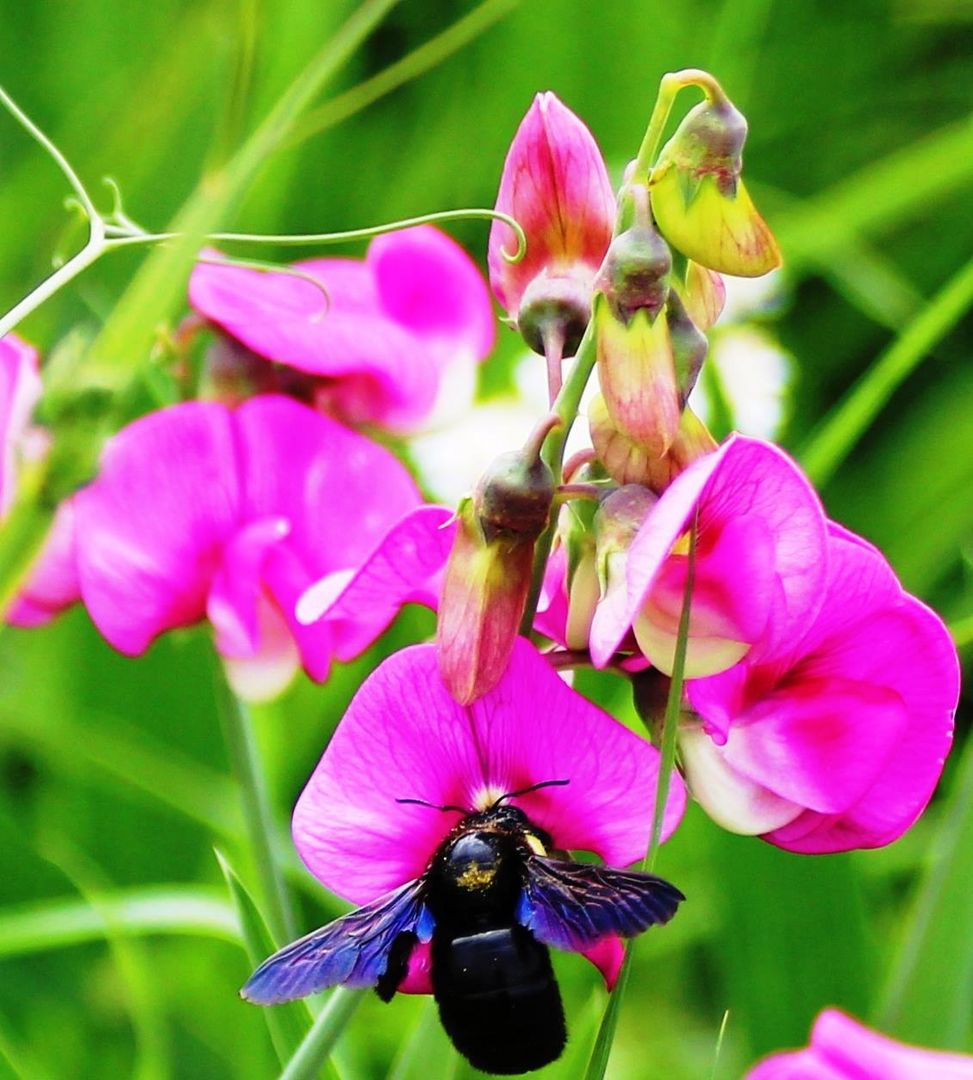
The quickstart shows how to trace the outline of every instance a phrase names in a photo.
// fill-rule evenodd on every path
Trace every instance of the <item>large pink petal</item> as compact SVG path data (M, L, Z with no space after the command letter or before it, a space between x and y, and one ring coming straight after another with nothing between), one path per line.
M286 518L290 525L288 544L308 571L306 586L323 573L359 565L393 523L420 503L420 495L406 468L386 448L289 398L267 395L251 399L236 410L235 419L240 435L240 451L245 479L245 515L248 521L270 515Z
M361 687L295 808L293 827L296 845L307 865L328 887L355 902L364 902L420 874L459 815L419 806L396 804L397 798L415 798L472 809L485 807L501 795L546 780L569 779L568 786L543 789L515 800L536 823L551 833L558 848L594 850L611 864L627 864L645 854L659 759L653 747L570 689L528 642L518 639L509 668L497 687L469 707L458 706L442 684L433 645L409 648L388 659ZM666 835L675 827L684 809L685 791L675 776L666 818Z
M223 545L238 528L241 500L238 466L231 414L222 404L194 402L171 407L143 417L114 436L105 449L100 477L74 497L78 543L77 565L82 594L91 617L108 641L123 654L139 654L162 631L198 621L204 616L210 584L221 559Z
M805 680L791 687L783 687L748 710L732 724L723 752L726 761L738 772L792 803L825 813L844 811L868 790L892 756L896 744L910 721L902 698L892 690L863 681L834 678L830 680Z
M434 609L438 606L441 577L454 537L453 512L445 507L423 506L409 513L392 527L375 548L355 570L333 572L321 579L304 592L297 603L297 618L303 623L328 622L335 639L337 659L346 661L355 657L384 632L404 603L415 602Z
M443 364L462 357L482 361L492 349L495 341L495 320L486 283L472 259L459 244L436 228L427 225L379 236L370 245L366 258L369 269L373 272L383 310L392 319L415 334L417 338L431 345Z

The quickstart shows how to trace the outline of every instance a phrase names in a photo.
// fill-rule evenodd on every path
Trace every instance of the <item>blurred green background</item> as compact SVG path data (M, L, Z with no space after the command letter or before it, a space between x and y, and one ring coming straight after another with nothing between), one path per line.
M592 127L616 176L638 146L663 71L699 65L713 72L750 120L746 176L786 255L786 301L767 316L798 365L784 445L816 466L829 513L884 547L906 585L939 609L962 641L973 641L973 328L961 296L939 333L910 338L973 253L973 4L966 0L696 0L503 0L403 0L343 67L318 101L337 104L305 121L304 136L269 159L223 226L249 231L315 231L353 227L449 207L492 205L507 144L536 90L552 89ZM262 1012L236 997L249 968L213 848L219 845L248 884L253 883L216 711L206 632L171 634L137 662L113 654L78 610L41 631L0 634L0 1077L267 1078L279 1069ZM764 1051L804 1043L813 1015L834 1003L916 1042L970 1049L973 996L973 761L961 765L969 715L960 715L958 744L933 807L907 837L883 852L804 859L722 832L693 810L658 864L690 898L672 926L641 939L609 1076L731 1080ZM64 150L93 191L105 173L117 178L135 219L162 229L205 173L221 164L357 4L325 0L158 0L150 5L90 0L1 3L0 82ZM11 306L83 235L60 206L67 187L54 166L5 113L0 117L0 310ZM386 653L431 629L427 615L407 611L377 649L318 689L304 681L256 718L280 827L358 681ZM399 997L388 1007L370 997L353 1019L335 1060L347 1078L465 1076L423 1000ZM131 250L107 257L19 328L47 353L74 328L96 332L146 256ZM881 409L849 452L824 459L817 433L850 388L893 346L892 362L916 367L897 389L877 383ZM434 67L326 130L358 100L348 92L476 9L482 32ZM594 973L576 956L557 958L572 1036L566 1057L543 1075L580 1077L605 1000ZM293 860L292 875L308 930L341 910ZM453 232L483 263L486 226L463 222ZM624 688L583 679L585 690L625 712ZM489 381L500 386L517 345L504 333ZM717 1035L727 1009L726 1035L715 1067Z

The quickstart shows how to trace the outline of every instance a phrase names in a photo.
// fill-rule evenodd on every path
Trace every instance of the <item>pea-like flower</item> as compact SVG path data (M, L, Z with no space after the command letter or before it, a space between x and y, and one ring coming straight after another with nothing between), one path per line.
M955 648L940 618L904 590L877 549L832 523L828 545L828 574L819 611L783 650L771 656L749 658L726 673L688 683L689 700L702 721L680 729L680 754L692 792L713 817L732 831L761 835L769 842L792 851L813 853L882 846L895 840L914 823L931 797L950 747L959 687L959 666Z
M531 644L519 638L506 673L495 688L469 706L460 706L442 683L434 646L420 645L403 650L384 662L360 688L295 807L292 832L301 858L326 887L354 903L365 904L424 875L435 853L465 814L485 811L503 796L552 781L561 782L508 799L549 839L548 850L593 852L611 866L626 866L645 855L660 758L655 748L568 687ZM613 985L623 953L617 937L605 934L594 946L582 948ZM402 991L429 992L428 945L416 944ZM685 792L680 778L673 774L662 837L671 835L684 812Z
M368 423L404 434L428 422L439 403L445 411L459 399L472 399L478 362L488 356L495 339L495 326L487 286L473 261L456 242L432 226L420 226L375 238L364 259L322 258L297 263L294 268L318 280L327 292L298 276L223 265L199 264L190 278L189 297L194 309L260 358L287 366L307 377L304 392L317 406L353 424Z
M746 1080L973 1080L973 1056L922 1048L901 1043L872 1030L836 1009L828 1008L819 1015L813 1026L809 1046L799 1050L773 1054L760 1062L747 1073Z
M363 565L373 565L398 524L403 530L422 499L406 468L388 450L286 396L259 396L234 409L212 401L176 405L138 419L109 440L98 477L71 500L76 527L74 559L81 596L96 626L114 648L128 655L140 655L161 632L209 619L232 684L242 697L270 698L284 687L300 665L318 682L327 677L332 659L350 660L384 631L398 607L386 605L364 608L353 617L305 626L294 615L298 599L310 585L330 574L352 579Z
M596 666L606 665L632 632L640 652L660 671L671 673L688 567L689 530L696 524L697 545L686 663L686 677L700 677L730 668L754 649L763 656L801 633L820 605L827 568L826 522L817 494L792 461L775 446L753 439L734 435L717 450L697 460L670 484L647 512L639 529L625 547L598 554L604 592L592 620L590 648ZM611 539L610 522L602 521L600 530Z

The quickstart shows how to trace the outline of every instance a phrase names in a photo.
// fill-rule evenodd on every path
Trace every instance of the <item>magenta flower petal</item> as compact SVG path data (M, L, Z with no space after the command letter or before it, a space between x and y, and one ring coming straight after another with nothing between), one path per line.
M600 940L594 945L581 952L599 971L605 980L606 988L610 991L614 989L624 961L625 947L621 939L615 936L609 936Z
M382 307L388 316L426 342L448 363L463 356L476 361L484 360L495 344L496 324L487 286L475 264L461 246L443 232L426 225L380 236L373 241L367 253L366 264L373 273Z
M294 840L305 863L329 888L359 904L422 874L437 846L458 818L455 813L395 802L400 797L472 809L485 807L502 794L546 780L569 779L568 786L543 789L515 800L537 824L552 834L556 848L592 850L613 865L626 865L645 854L659 755L651 746L569 688L530 644L518 639L508 671L497 687L468 707L459 706L441 684L434 646L416 646L390 657L362 686L298 801L293 818ZM681 818L686 794L675 776L664 823L667 836Z
M899 1043L864 1026L836 1009L826 1009L818 1017L812 1030L810 1044L806 1049L775 1054L763 1060L747 1073L746 1080L973 1080L973 1056L925 1049Z
M689 699L716 744L722 744L721 761L740 779L741 789L753 787L791 801L799 810L787 821L764 831L766 840L790 850L812 853L881 846L897 838L915 821L931 796L949 749L959 688L959 668L955 649L942 621L917 600L903 592L888 564L872 545L834 525L830 528L829 578L823 606L802 637L769 662L747 660L728 673L688 683ZM713 793L700 793L701 802L712 801Z
M233 534L239 521L241 497L230 412L219 404L194 402L145 416L115 435L106 447L99 479L74 497L78 543L78 572L85 603L96 625L112 646L129 655L140 654L161 631L199 621L204 614L211 581L226 542Z
M378 546L353 570L332 572L309 587L299 599L296 610L298 621L313 625L319 620L327 622L336 642L335 653L339 660L346 661L354 658L386 629L404 603L418 603L433 609L437 608L442 573L454 538L453 511L443 507L423 506L407 514L380 540Z
M766 629L755 648L763 656L784 648L797 636L801 636L820 606L826 572L826 524L820 503L811 486L784 452L767 443L734 434L716 451L696 461L671 484L650 512L629 548L626 566L626 589L597 608L592 626L591 653L598 667L608 662L647 603L673 549L698 512L697 572L702 583L711 577L707 564L710 554L727 553L719 542L724 529L744 530L750 522L750 532L741 532L751 543L769 544L774 581L772 590L766 582L766 560L743 561L735 578L728 582L727 618L740 618L743 600L752 575L759 608L766 602ZM715 565L715 578L727 572L721 557Z
M513 230L502 222L492 224L488 252L490 282L497 300L510 314L516 315L523 292L531 281L544 272L555 275L569 271L576 264L592 279L608 249L614 223L615 198L602 156L590 131L552 92L538 93L517 130L506 157L495 208L512 216L522 225L528 240L526 255L518 264L506 262L501 252L513 253L518 248Z

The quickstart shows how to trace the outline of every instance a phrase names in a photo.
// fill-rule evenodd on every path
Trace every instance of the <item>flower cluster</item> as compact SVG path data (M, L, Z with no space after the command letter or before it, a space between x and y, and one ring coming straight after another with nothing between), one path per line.
M445 234L425 225L375 239L363 259L317 259L274 273L201 262L188 285L196 323L212 334L194 398L135 419L106 443L98 475L60 507L48 540L6 618L19 626L37 626L79 600L110 645L138 656L164 631L207 621L234 691L257 701L280 694L300 667L317 682L375 642L407 602L438 610L437 639L394 654L362 685L294 810L294 842L311 872L360 909L270 958L245 988L246 997L267 1004L338 984L435 993L446 1029L472 1061L503 1071L552 1061L565 1039L547 945L583 952L614 985L626 939L672 917L682 896L674 886L629 866L676 830L689 793L719 825L801 854L884 846L905 833L930 801L949 749L959 688L957 655L942 621L902 586L878 549L831 520L799 466L772 443L737 434L718 445L688 404L726 295L722 275L760 276L780 263L776 243L741 180L746 122L709 75L688 71L664 87L698 86L705 94L659 150L665 114L655 118L616 195L592 133L554 95L539 94L517 132L504 165L488 256L491 291L528 347L546 357L550 409L521 448L507 448L454 509L428 504L402 459L403 439L466 409L495 333L487 286L471 259ZM41 389L35 352L11 336L0 342L0 514L15 502L19 475L44 448L44 433L30 424ZM497 969L546 1017L535 1035L523 1024L510 1059L471 1038L462 1002L485 1000L507 1024L509 986L489 981ZM580 664L629 676L647 736L637 735L576 692L556 670ZM590 446L564 464L564 443L592 373L598 386L588 410ZM825 1014L805 1055L832 1054L839 1014ZM879 1039L867 1053L895 1073L898 1052ZM526 258L513 262L514 218L526 233ZM798 1075L765 1063L752 1076ZM604 864L573 860L583 850Z

